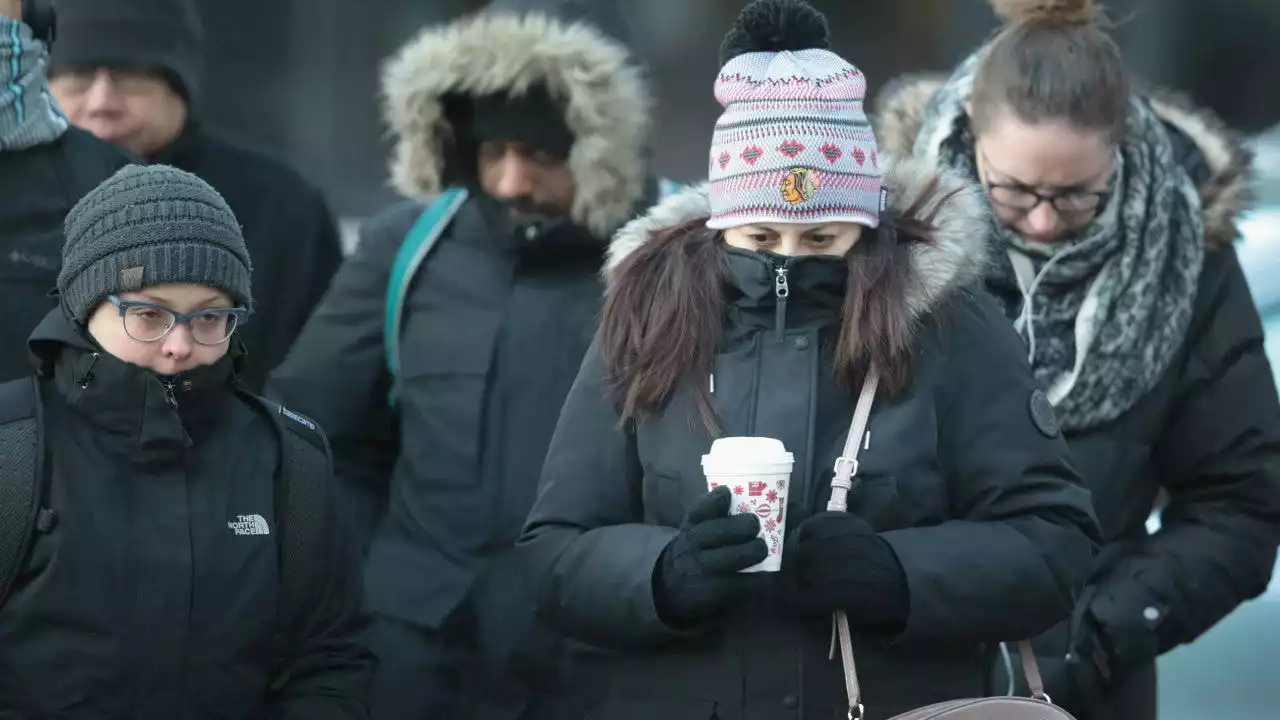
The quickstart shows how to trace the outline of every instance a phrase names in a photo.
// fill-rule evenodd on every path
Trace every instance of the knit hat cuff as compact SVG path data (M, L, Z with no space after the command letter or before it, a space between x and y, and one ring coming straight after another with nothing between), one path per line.
M240 305L252 309L250 270L235 253L215 244L176 241L128 248L101 258L90 264L61 290L61 301L77 321L83 323L99 304L109 295L139 290L160 284L187 283L210 286L227 293ZM140 275L128 276L137 268L142 268Z
M816 211L808 210L804 211L788 212L772 207L761 207L736 210L732 212L713 216L706 222L706 227L710 229L722 230L751 225L774 223L785 224L806 224L851 223L874 229L880 225L880 216L869 213L863 209L854 207L846 208L832 208Z

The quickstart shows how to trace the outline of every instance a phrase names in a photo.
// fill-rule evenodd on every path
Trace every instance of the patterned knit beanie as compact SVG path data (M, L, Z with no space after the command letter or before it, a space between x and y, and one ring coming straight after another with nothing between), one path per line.
M802 223L849 222L876 228L884 203L876 141L862 106L867 84L860 70L827 49L826 19L803 0L756 0L745 7L721 48L723 67L715 84L715 97L726 109L715 126L710 157L710 228L723 229L756 223Z
M81 324L107 295L140 290L148 286L172 283L204 284L227 292L237 303L251 309L251 264L239 224L225 201L210 185L194 175L163 165L128 165L85 195L69 212L64 223L63 265L56 282L64 307Z

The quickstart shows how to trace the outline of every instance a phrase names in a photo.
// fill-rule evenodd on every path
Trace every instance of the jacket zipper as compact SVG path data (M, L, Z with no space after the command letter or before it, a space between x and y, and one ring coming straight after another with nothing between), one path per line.
M177 410L178 408L178 404L175 393L175 387L173 383L169 381L166 381L162 383L165 393L165 401L172 409Z
M787 302L789 295L788 266L784 263L774 266L775 275L774 286L776 298L776 316L775 321L777 342L781 343L785 341Z

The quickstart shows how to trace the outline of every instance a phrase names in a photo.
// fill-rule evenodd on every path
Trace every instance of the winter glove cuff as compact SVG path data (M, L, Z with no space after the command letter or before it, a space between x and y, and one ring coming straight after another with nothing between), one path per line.
M1160 650L1159 629L1165 620L1170 607L1134 578L1113 577L1100 585L1090 601L1088 612L1093 626L1097 628L1100 642L1110 662L1113 675L1118 677L1155 660Z

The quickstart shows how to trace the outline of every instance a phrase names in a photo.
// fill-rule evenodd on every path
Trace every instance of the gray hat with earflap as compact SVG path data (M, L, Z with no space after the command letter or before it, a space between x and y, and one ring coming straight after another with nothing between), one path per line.
M67 215L64 224L63 264L56 283L64 306L77 322L84 323L96 306L109 295L135 291L158 284L181 283L208 285L228 293L238 303L251 309L251 261L235 216L220 194L197 176L165 165L130 165L120 170L83 197Z

